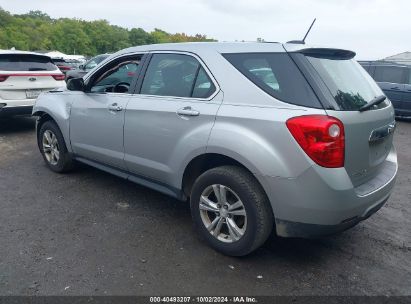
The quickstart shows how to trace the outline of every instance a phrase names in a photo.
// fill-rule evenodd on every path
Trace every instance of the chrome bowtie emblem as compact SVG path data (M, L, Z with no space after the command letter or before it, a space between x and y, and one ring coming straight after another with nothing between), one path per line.
M38 79L34 77L30 77L29 80L30 81L35 81Z
M379 128L372 131L369 140L371 142L375 142L383 139L394 132L396 127L396 123L394 122Z

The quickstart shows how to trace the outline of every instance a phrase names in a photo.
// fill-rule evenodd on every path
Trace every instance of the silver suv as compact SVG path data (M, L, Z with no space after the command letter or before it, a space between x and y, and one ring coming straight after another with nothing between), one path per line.
M393 188L398 167L393 141L395 125L393 106L366 71L354 60L355 52L329 48L313 48L300 44L260 43L184 43L141 46L125 49L111 56L84 78L70 80L66 90L57 90L41 94L34 107L33 115L38 116L37 125L38 146L49 169L58 172L69 171L75 162L82 162L190 203L194 222L199 233L208 244L224 254L237 256L246 255L264 243L272 232L284 237L313 237L345 230L376 212L387 200Z

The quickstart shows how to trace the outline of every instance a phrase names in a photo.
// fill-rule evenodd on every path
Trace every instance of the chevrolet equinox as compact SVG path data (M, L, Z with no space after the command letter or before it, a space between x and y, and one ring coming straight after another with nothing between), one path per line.
M48 167L55 172L67 172L76 161L84 163L190 203L193 221L201 237L213 248L227 255L239 256L248 254L263 244L273 231L281 237L315 237L348 229L376 212L387 200L393 188L398 167L393 141L395 126L393 107L376 83L354 59L355 53L349 50L315 47L294 43L183 43L140 46L129 48L112 55L84 77L70 80L66 88L43 93L37 100L32 113L37 119L38 146Z

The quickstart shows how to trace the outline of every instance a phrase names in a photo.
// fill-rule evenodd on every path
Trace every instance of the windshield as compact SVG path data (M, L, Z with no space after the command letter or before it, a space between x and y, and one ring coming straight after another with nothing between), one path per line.
M328 57L326 58L306 55L306 57L318 73L330 91L341 110L358 110L363 106L372 101L375 97L383 95L383 93L376 83L362 67L353 59L345 59ZM387 101L379 105L380 108L384 107L388 104Z

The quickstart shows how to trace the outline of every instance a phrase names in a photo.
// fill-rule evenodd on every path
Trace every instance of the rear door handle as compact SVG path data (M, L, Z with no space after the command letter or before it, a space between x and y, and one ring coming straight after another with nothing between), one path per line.
M178 110L177 109L177 114L183 116L199 116L200 112L196 110L194 110L190 107L189 106L182 108Z
M123 110L123 108L116 103L114 103L110 105L109 104L108 108L111 112L112 111L118 112Z

